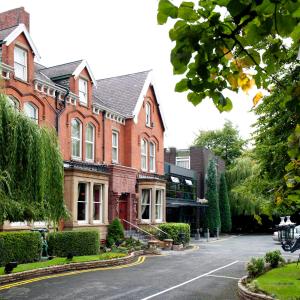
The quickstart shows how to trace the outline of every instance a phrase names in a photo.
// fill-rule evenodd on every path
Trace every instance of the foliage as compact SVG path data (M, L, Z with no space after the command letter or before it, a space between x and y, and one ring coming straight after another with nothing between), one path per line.
M265 268L264 258L253 258L255 257L251 258L250 262L248 262L247 267L248 276L251 278L254 278L260 275L264 272Z
M282 267L276 268L269 271L260 276L256 279L258 284L259 289L262 290L268 294L273 295L277 299L288 300L295 299L293 300L299 299L300 292L299 277L299 267L295 263L291 264L287 264Z
M183 1L178 7L168 0L159 0L157 19L159 24L165 24L169 17L177 21L169 33L170 39L176 43L171 53L171 60L174 74L181 74L185 77L176 84L175 91L180 92L189 91L188 100L195 105L199 104L205 97L211 98L217 108L221 111L228 111L233 107L229 98L225 98L222 92L226 89L236 92L239 88L247 92L255 83L258 88L262 87L266 89L271 81L276 82L277 78L274 74L288 61L295 61L299 47L300 29L300 2L291 0L284 1L272 0L219 0L213 1L209 0L193 1L188 2ZM284 38L290 38L291 45L287 47ZM256 104L262 95L258 95L253 99Z
M278 267L279 263L283 263L285 261L281 254L282 253L278 250L274 250L276 251L271 251L266 253L265 256L265 261L268 263L270 263L271 267L274 268Z
M99 236L99 232L94 230L89 231L69 231L57 232L49 233L47 239L48 237L48 247L49 254L54 256L65 257L69 254L76 256L89 255L95 255L99 253L99 246L100 248L99 242L100 238Z
M272 210L272 195L271 191L273 186L271 181L264 178L261 174L260 166L249 151L236 160L231 169L226 172L226 176L229 192L229 198L232 215L238 216L241 215L252 215L260 223L261 219L259 215L264 214L270 216L270 217L277 212Z
M15 268L13 269L12 273L24 272L25 271L48 267L52 266L68 264L73 263L85 262L102 260L106 260L120 258L127 256L123 253L116 253L108 252L106 253L102 253L98 255L86 256L75 256L70 260L66 258L56 257L51 260L35 262L34 263L20 264ZM0 275L4 275L4 267L3 267L1 268L0 269Z
M125 248L129 251L137 251L142 249L142 243L138 240L135 239L131 237L130 238L126 238L122 244L120 246Z
M184 244L188 244L190 240L190 225L185 223L167 223L163 224L159 224L158 228L167 233L170 239L173 239L173 243L175 244L179 244L183 242ZM183 241L180 236L181 232L183 235Z
M281 80L281 86L277 86L270 96L264 98L264 101L254 110L258 118L255 127L254 139L255 141L255 157L259 162L261 170L260 175L272 182L274 193L274 208L284 214L289 214L297 211L300 207L300 198L288 196L289 191L288 186L292 190L297 190L297 175L294 179L293 173L296 176L297 170L293 167L297 166L297 153L299 146L296 138L295 149L290 148L290 143L294 138L288 136L295 136L294 131L297 124L300 123L300 108L299 97L297 93L299 78L299 68L291 69ZM289 172L286 177L288 185L285 185L284 178L286 171ZM292 90L292 97L289 93L289 90ZM293 159L290 163L290 154ZM289 89L284 88L289 85Z
M119 218L115 218L108 227L108 230L106 239L106 243L108 247L110 247L116 243L122 241L124 238L124 229L122 224Z
M222 232L228 233L230 232L232 227L231 214L229 201L228 196L227 186L226 179L224 173L222 173L220 178L219 197L219 206L220 212L221 224Z
M207 213L208 221L208 225L211 233L217 232L217 228L221 229L221 225L220 214L218 197L217 186L217 182L216 167L214 159L210 159L207 174L207 189L206 196L205 196L208 201L208 208Z
M230 121L226 121L223 128L219 130L200 131L199 134L194 141L194 144L200 146L205 147L209 149L216 155L220 157L225 160L227 166L231 165L235 159L241 155L245 142L239 135L238 129L234 127Z
M38 232L2 232L0 235L0 266L2 266L9 262L15 261L19 263L32 262L39 259L41 254L42 244L41 237Z
M60 219L67 216L67 212L64 204L63 191L63 164L55 131L45 127L41 128L24 115L14 110L9 104L5 96L0 94L0 169L2 176L0 187L0 225L5 220L13 221L36 220L36 221L45 220L52 222L55 228ZM10 193L3 196L9 188Z

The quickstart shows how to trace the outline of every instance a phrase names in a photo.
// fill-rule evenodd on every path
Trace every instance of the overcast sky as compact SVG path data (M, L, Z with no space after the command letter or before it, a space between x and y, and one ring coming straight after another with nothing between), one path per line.
M240 94L233 97L234 109L229 113L219 113L212 103L208 100L195 107L186 100L186 94L173 92L175 84L181 78L172 74L172 67L169 59L172 46L168 36L168 31L171 25L158 26L156 20L157 0L67 0L12 0L6 1L0 0L0 12L22 6L31 14L31 36L42 58L40 62L48 67L54 65L81 59L86 59L97 79L152 69L154 74L154 81L161 105L167 128L165 136L165 147L174 146L180 148L185 148L191 145L198 131L221 128L226 119L231 120L239 128L241 136L248 138L251 130L250 126L255 120L254 114L249 112L252 105L253 91L250 95Z

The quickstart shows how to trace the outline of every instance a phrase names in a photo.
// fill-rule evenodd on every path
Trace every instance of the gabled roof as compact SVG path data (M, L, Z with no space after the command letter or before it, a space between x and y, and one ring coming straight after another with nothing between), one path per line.
M22 33L24 34L31 48L37 59L40 59L40 56L35 45L34 44L32 39L25 25L23 24L19 24L19 25L5 29L1 30L0 33L0 40L3 41L4 44L8 46Z
M54 66L47 68L41 69L41 72L50 78L56 78L64 76L75 76L75 78L77 78L83 69L86 68L95 86L97 83L88 64L86 60L77 60L79 61L75 61L59 65Z
M102 100L109 108L113 108L117 112L127 117L133 117L134 110L142 92L145 82L150 71L146 71L114 77L97 80L97 88L93 88L93 94L96 96L94 100L97 104L97 98Z

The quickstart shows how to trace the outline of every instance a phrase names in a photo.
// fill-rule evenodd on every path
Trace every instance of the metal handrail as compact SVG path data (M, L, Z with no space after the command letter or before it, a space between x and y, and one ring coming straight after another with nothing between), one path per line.
M152 238L156 240L158 240L155 236L144 230L137 226L138 225L133 224L130 222L124 219L121 220L127 223L140 231L141 231L146 234L148 235Z
M154 228L159 231L163 233L169 238L169 234L166 232L155 226L151 224L146 224L148 225L153 228Z

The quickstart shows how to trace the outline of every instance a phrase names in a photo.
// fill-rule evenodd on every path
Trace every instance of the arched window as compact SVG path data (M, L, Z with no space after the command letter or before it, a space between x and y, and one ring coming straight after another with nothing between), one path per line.
M154 172L156 171L155 164L156 166L155 161L156 152L155 143L151 142L150 141L149 158L149 170L150 172Z
M73 119L71 123L71 130L72 148L72 158L79 159L81 159L82 147L82 126L80 121L76 119Z
M13 96L9 95L7 98L9 103L16 111L19 110L20 106L20 104L18 100Z
M141 142L141 168L143 171L147 171L148 166L147 161L147 152L148 142L144 139L142 139Z
M152 127L151 126L151 107L149 103L147 102L145 107L146 117L146 126Z
M94 161L94 152L95 134L95 130L94 126L90 123L89 123L86 128L86 142L85 140L86 148L86 160L89 161Z
M33 121L38 124L38 108L36 106L29 102L26 102L24 105L24 111L25 115L31 119Z

